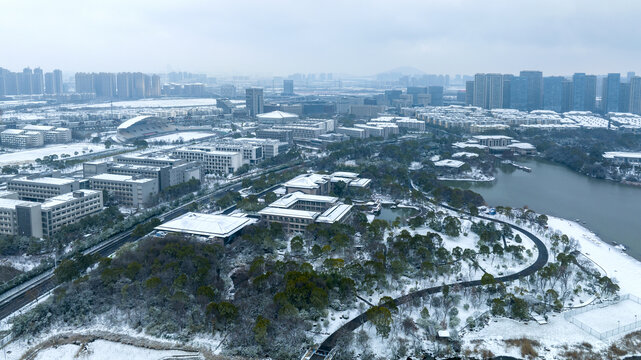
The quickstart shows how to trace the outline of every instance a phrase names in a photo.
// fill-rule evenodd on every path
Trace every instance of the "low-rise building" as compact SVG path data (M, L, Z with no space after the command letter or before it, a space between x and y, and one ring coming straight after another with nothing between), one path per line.
M284 129L278 129L270 128L268 129L260 129L256 130L256 137L266 139L273 139L288 143L290 144L293 143L293 134L292 130Z
M128 175L106 174L101 174L89 178L90 188L94 190L104 190L119 203L125 206L134 207L142 207L149 203L153 196L159 192L158 180L154 178L136 178Z
M269 205L271 207L310 211L324 211L337 204L339 198L330 196L314 195L307 194L298 191L298 192L289 193L280 198Z
M0 140L3 146L10 147L26 148L31 147L39 147L44 145L45 141L43 133L34 131L29 131L21 129L8 129L1 132L0 135Z
M288 181L284 185L287 194L292 193L299 192L312 195L328 195L333 188L337 183L342 182L349 187L358 188L368 188L371 183L371 179L361 178L356 173L348 172L336 172L330 175L310 173L300 175Z
M199 236L204 236L212 240L220 241L226 244L232 241L240 232L243 228L256 222L256 219L247 217L243 214L225 215L217 215L190 212L156 227L155 229L161 231L183 233Z
M16 235L32 237L42 237L41 203L11 199L0 198L0 234L5 235Z
M201 163L205 173L224 174L228 174L236 172L243 164L243 156L241 152L237 152L219 151L211 149L207 149L200 147L202 148L187 148L177 149L172 152L172 156L178 158L190 161L197 161Z
M276 156L283 153L287 152L289 147L289 143L272 139L250 138L238 138L233 140L236 142L245 143L260 146L262 149L263 158L268 159Z
M410 130L408 131L413 131L424 132L426 126L425 122L420 120L407 118L403 118L403 119L396 120L396 125L400 128L404 128Z
M101 211L103 207L103 202L102 191L83 189L51 198L44 202L41 207L42 217L42 236L49 237L59 230L64 226L77 222L84 217L92 215Z
M337 133L343 134L349 136L350 138L363 139L368 138L369 134L365 129L353 127L338 127L336 130Z
M40 201L40 202L52 197L72 192L79 189L79 185L78 181L73 179L48 177L36 178L21 177L10 180L7 185L7 189L10 191L16 192L21 200L34 201Z
M83 163L83 177L86 178L105 173L123 175L128 175L136 177L153 178L157 178L160 192L166 188L180 184L193 178L202 181L203 173L202 174L200 163L182 161L179 165L175 166L167 165L161 166L137 165L126 163L98 162L87 162Z
M347 223L351 218L352 205L341 204L337 204L324 211L317 211L299 210L291 208L283 208L270 206L263 209L258 212L261 217L261 220L270 223L278 223L282 225L284 231L292 233L303 233L308 225L316 222L329 224L338 223Z
M605 152L602 157L611 161L617 164L623 164L625 163L633 165L637 165L641 164L641 152Z
M72 133L70 129L51 126L41 125L27 125L23 127L23 130L42 133L44 138L44 142L47 144L64 143L68 143L72 141Z

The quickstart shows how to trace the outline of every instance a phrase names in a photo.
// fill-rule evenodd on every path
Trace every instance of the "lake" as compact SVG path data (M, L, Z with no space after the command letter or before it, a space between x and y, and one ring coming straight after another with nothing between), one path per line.
M400 207L393 208L388 206L383 206L379 214L374 218L384 220L391 223L398 217L403 221L409 217L417 214L417 210L412 208L408 208Z
M622 243L628 247L628 253L641 261L641 187L620 184L604 180L594 179L574 172L563 166L540 160L528 160L516 162L532 169L530 173L502 165L495 175L496 181L492 183L453 183L453 185L473 190L481 194L490 206L503 205L513 207L521 207L525 206L537 212L573 220L579 219L581 223L601 237L604 241Z

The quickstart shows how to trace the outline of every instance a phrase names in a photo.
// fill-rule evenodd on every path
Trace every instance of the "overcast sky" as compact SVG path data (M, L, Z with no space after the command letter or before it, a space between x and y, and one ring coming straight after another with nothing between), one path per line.
M17 72L26 66L40 66L46 71L59 67L65 71L142 71L147 72L188 71L212 74L286 75L297 72L326 72L370 75L403 66L412 66L428 73L471 74L478 72L515 73L522 69L538 69L548 75L578 72L596 73L641 71L641 1L543 0L485 0L473 1L441 0L379 0L365 1L333 0L236 0L230 1L166 0L0 0L0 66Z

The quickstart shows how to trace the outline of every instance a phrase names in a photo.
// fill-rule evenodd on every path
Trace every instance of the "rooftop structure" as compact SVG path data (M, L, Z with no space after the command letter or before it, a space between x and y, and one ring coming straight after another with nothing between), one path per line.
M445 160L441 160L434 163L435 166L442 167L459 168L466 164L462 161L450 159L443 159Z
M273 111L271 112L255 115L260 123L271 124L283 124L293 122L299 119L299 116L295 114L279 111Z
M117 127L117 135L118 139L124 142L131 141L140 138L155 136L171 132L176 131L176 126L163 119L155 116L141 115L125 121Z
M160 225L155 229L163 231L184 233L201 236L206 236L210 238L223 241L227 244L241 230L245 227L256 222L258 220L249 217L234 215L219 215L190 212L177 218Z

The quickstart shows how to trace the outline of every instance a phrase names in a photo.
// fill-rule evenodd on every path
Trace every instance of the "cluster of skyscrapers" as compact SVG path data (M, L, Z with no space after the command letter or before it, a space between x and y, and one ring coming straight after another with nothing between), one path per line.
M149 75L138 72L134 73L102 73L75 73L75 83L76 93L89 93L94 94L99 98L109 98L132 99L152 97L159 97L161 94L161 80L159 75Z
M58 95L63 93L62 70L55 70L44 74L42 69L38 68L33 69L29 68L25 68L22 72L12 72L4 68L0 68L0 96L11 95L40 95L44 94L53 95Z
M621 82L621 74L612 72L602 79L602 95L599 103L597 96L597 76L583 73L576 73L570 78L559 76L544 77L541 71L521 71L518 76L507 74L476 74L473 81L466 81L466 104L488 109L505 108L511 108L524 111L541 110L550 110L558 112L577 111L587 111L604 113L613 112L629 112L641 115L641 77L629 72L625 82Z

